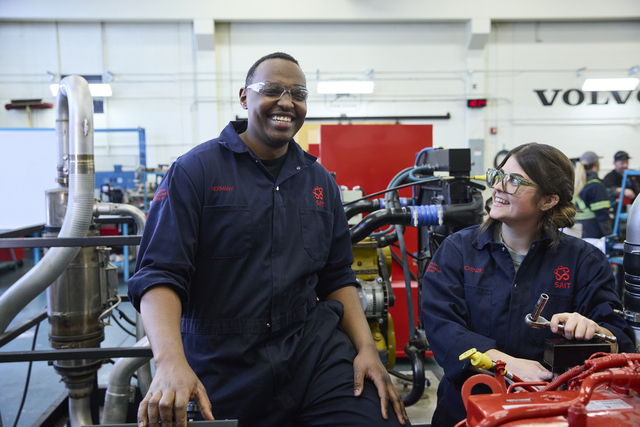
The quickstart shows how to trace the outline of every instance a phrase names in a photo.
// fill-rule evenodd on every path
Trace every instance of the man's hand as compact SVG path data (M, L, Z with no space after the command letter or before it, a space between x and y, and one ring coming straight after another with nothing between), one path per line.
M194 399L199 403L203 417L209 420L213 420L211 405L204 387L189 365L185 356L180 333L181 303L177 294L168 286L158 285L147 290L142 296L140 310L145 330L153 350L156 372L147 394L143 399L138 409L138 426L143 427L158 427L161 420L164 427L172 425L172 417L175 412L176 427L187 427L187 417L186 408L190 399Z
M524 381L537 381L548 380L552 378L553 374L542 366L539 362L531 360L516 358L492 348L484 353L494 361L500 360L506 363L506 370L517 376Z
M635 192L631 189L630 188L626 188L624 191L624 197L628 198L632 200L636 197L636 196Z
M388 406L390 400L399 421L403 426L408 418L404 405L400 396L392 382L387 371L383 365L375 348L371 349L367 348L358 353L354 361L354 395L358 396L362 393L365 378L371 379L377 388L381 403L381 409L383 418L388 420Z
M174 412L176 427L187 427L187 406L190 399L196 400L200 405L201 413L205 420L213 420L211 405L204 387L186 361L181 362L156 364L156 373L147 394L140 403L138 410L138 426L158 427L161 420L163 427L171 426Z
M350 286L336 290L325 299L340 301L344 307L344 314L341 321L341 325L351 340L358 354L354 360L354 395L359 396L362 392L365 378L369 378L374 382L381 400L382 417L388 420L388 402L391 401L399 421L403 426L408 418L404 405L397 391L391 382L389 375L379 358L378 353L357 292L354 287Z

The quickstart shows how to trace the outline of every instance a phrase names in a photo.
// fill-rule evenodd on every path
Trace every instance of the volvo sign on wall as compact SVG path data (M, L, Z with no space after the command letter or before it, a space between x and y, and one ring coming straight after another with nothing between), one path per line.
M561 89L554 89L552 90L534 90L543 106L553 106L555 102L561 102L570 106L575 106L583 104L588 105L606 105L610 103L614 104L626 104L631 97L640 102L640 90L632 97L633 91L585 92L579 89L571 89L564 91Z

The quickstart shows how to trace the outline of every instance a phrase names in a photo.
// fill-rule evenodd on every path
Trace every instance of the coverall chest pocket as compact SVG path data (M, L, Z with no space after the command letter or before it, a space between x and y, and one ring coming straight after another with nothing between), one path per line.
M311 258L320 261L326 261L328 256L331 244L331 238L333 234L333 215L329 212L306 208L300 208L300 216L303 244L306 251Z
M203 207L199 236L199 245L198 250L206 257L210 259L221 259L242 258L249 252L252 246L251 238L251 211L249 206L237 205L224 205L220 206L207 206Z
M469 327L471 330L484 336L489 336L491 332L492 296L492 290L486 288L468 285L465 285L465 300L466 300L469 312Z

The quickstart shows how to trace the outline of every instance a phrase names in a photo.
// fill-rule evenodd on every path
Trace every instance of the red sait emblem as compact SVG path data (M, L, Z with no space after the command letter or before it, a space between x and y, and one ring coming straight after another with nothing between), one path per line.
M571 282L569 282L570 278L570 269L563 266L559 266L554 272L556 281L555 284L555 288L560 289L570 289Z
M313 194L316 200L316 204L319 206L323 206L324 205L323 198L323 189L319 187L316 186L313 190Z

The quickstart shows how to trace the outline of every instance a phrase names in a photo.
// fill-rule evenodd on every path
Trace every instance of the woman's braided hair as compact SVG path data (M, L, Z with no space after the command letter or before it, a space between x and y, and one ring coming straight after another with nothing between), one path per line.
M574 189L574 171L572 163L566 155L554 147L548 145L536 143L529 143L518 146L509 152L498 167L499 170L504 166L508 159L513 156L524 171L538 186L536 202L546 195L557 195L559 199L558 203L552 208L544 212L538 226L538 231L542 234L546 234L552 239L551 250L557 249L561 236L560 229L573 226L575 222L576 209L572 201ZM499 221L489 218L480 226L479 235L483 232L492 224Z

